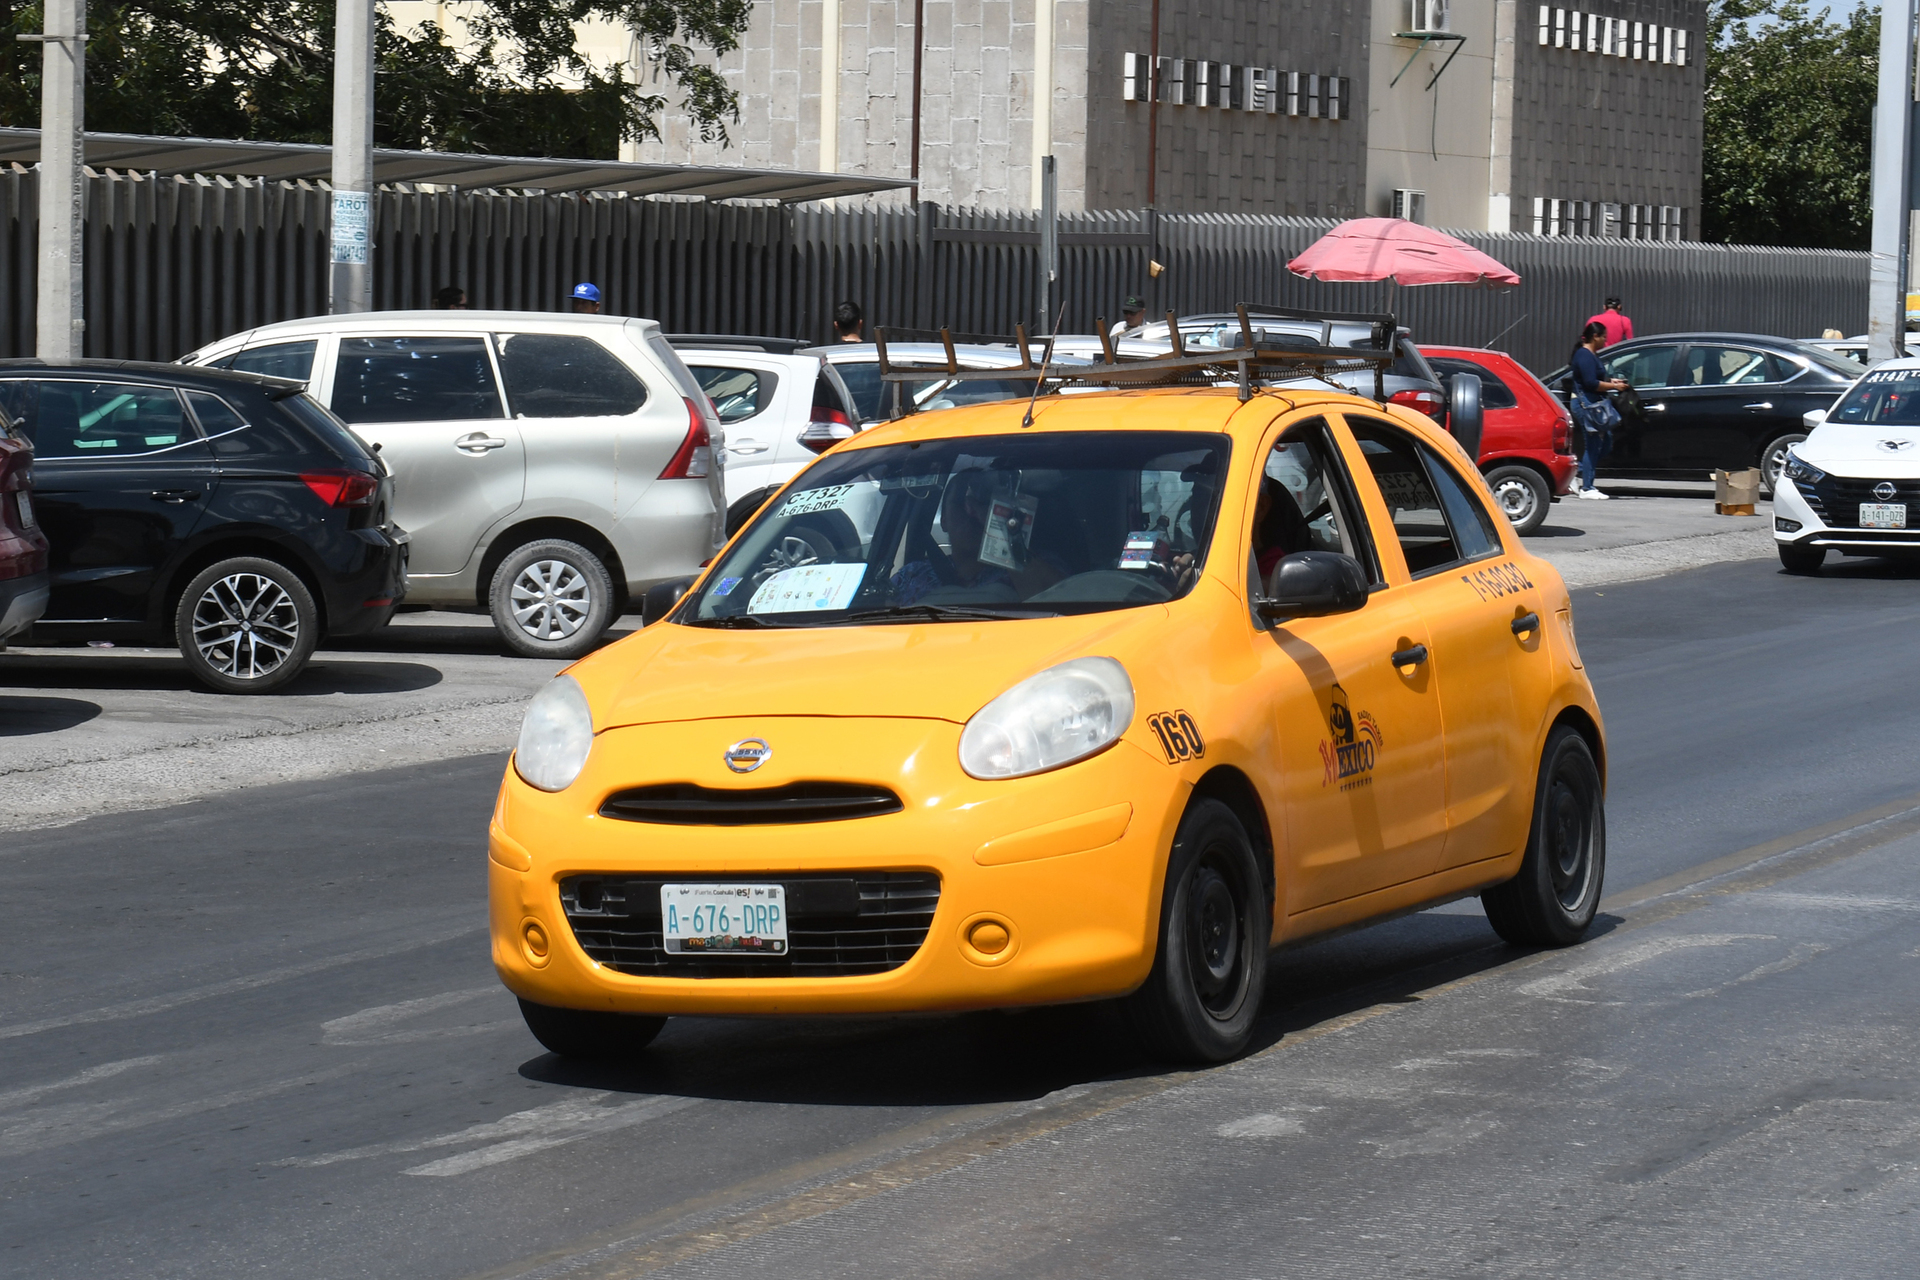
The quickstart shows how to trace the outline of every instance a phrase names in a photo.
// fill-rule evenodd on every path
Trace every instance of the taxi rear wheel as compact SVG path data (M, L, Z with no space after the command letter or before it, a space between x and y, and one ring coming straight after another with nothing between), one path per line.
M1156 1056L1180 1062L1219 1062L1243 1053L1250 1039L1263 994L1270 927L1264 881L1246 831L1228 806L1213 800L1199 800L1186 813L1174 840L1163 898L1157 955L1147 982L1128 999L1127 1012L1137 1033Z
M616 1060L642 1051L659 1033L666 1023L666 1017L566 1009L547 1006L520 999L519 1005L528 1029L546 1049L561 1056L586 1060Z
M1552 732L1542 756L1529 843L1517 877L1480 895L1489 921L1501 938L1518 945L1565 947L1582 939L1596 914L1605 870L1604 796L1599 772L1585 738L1564 724Z

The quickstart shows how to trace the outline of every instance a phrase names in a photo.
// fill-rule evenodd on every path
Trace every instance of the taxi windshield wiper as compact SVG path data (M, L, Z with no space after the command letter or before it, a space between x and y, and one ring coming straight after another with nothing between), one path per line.
M1011 611L972 607L917 604L886 607L855 612L833 621L835 625L896 621L951 621L1002 620L1059 616L1053 611Z
M761 615L742 614L689 619L688 625L722 628L761 629L788 628L799 624L772 622Z

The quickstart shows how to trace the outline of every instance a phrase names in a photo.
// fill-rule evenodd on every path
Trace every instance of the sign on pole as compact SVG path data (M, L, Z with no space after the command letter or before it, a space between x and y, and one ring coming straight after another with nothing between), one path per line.
M373 189L372 175L374 14L372 0L339 0L337 7L333 134L332 139L331 312L336 315L372 310L371 246Z

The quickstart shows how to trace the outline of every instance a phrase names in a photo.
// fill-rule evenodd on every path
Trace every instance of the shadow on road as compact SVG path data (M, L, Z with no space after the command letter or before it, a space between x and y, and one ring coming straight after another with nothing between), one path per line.
M324 640L319 652L418 654L451 654L517 657L491 626L471 623L429 624L402 624L388 626L365 635ZM622 620L602 636L601 647L639 631L638 616Z
M1920 557L1843 557L1830 553L1818 576L1838 579L1898 581L1920 579ZM1781 576L1790 576L1781 568Z
M651 1047L628 1064L585 1064L544 1053L524 1063L518 1072L526 1079L581 1088L756 1102L873 1107L948 1106L1031 1100L1072 1085L1177 1070L1149 1059L1135 1046L1116 1004L1100 1003L1016 1011L887 1018L747 1019L673 1018ZM1441 985L1523 959L1532 952L1504 944L1478 914L1426 913L1277 955L1269 963L1267 996L1250 1052L1257 1052L1293 1035L1379 1003L1409 1002ZM1593 937L1611 927L1611 918L1602 918Z
M102 713L100 704L78 699L0 695L0 737L14 737L59 732L90 720Z
M1545 539L1586 536L1587 530L1566 526L1560 526L1552 524L1543 524L1530 533L1523 535L1523 539Z
M77 649L70 653L11 653L0 656L0 687L102 690L139 690L198 693L210 698L254 696L214 694L191 677L179 656L163 651L141 656ZM421 663L362 661L328 663L323 656L315 658L305 672L270 697L339 695L378 695L419 690L439 684L444 677L438 669Z

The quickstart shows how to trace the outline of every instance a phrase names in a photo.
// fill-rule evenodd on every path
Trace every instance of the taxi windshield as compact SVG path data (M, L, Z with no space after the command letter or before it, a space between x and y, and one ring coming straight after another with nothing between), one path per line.
M848 625L1034 617L1099 612L1164 602L1187 594L1204 564L1231 448L1227 436L1200 432L1027 432L852 449L825 457L757 517L674 617L690 625L757 627Z
M1885 369L1866 373L1829 413L1827 421L1848 424L1896 423L1905 425L1920 424L1920 369Z

